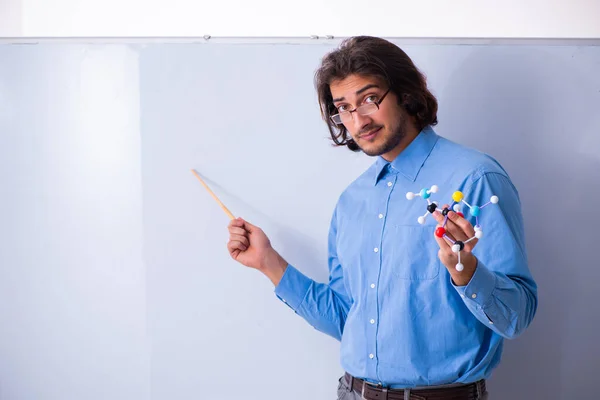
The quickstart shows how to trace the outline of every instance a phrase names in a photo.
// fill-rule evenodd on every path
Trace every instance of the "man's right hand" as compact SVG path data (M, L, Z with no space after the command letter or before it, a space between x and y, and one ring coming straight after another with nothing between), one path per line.
M230 235L227 246L230 256L235 260L248 267L254 268L262 272L272 281L274 285L278 284L287 266L287 262L275 251L271 245L270 241L262 229L240 218L237 218L230 221L228 228Z

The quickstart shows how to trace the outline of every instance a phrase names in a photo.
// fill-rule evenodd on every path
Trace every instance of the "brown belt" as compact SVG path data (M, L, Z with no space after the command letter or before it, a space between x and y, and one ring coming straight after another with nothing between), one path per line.
M428 388L406 390L410 393L408 399L413 400L477 400L481 394L486 392L485 380L481 380L473 383L455 386L444 387L427 389ZM390 389L364 381L361 379L353 377L349 374L345 372L345 378L350 387L365 399L370 400L406 400L405 395L405 390L401 389Z

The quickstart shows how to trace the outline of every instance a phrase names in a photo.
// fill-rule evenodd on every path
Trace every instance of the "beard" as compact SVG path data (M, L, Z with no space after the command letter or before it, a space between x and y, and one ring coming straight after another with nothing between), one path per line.
M381 126L371 125L364 128L360 131L358 141L354 140L364 153L369 156L379 156L388 153L398 146L402 140L407 136L407 123L406 119L402 118L395 127L391 130L391 134L386 137L380 135L385 134L382 130L377 133L376 142L378 143L364 143L360 140L360 136L364 134L379 128L384 128Z

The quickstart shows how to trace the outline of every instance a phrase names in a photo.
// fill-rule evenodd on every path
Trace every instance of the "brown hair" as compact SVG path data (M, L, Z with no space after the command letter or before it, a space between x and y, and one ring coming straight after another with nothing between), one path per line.
M327 125L335 145L340 146L345 145L352 151L360 150L343 125L337 125L329 117L338 112L334 105L329 85L334 80L341 80L352 74L379 78L385 82L403 105L409 115L414 116L419 131L428 126L437 125L437 100L427 88L425 76L420 72L406 53L393 43L381 38L366 36L358 36L344 40L339 48L327 54L322 60L321 65L315 74L315 85L318 95L322 116Z

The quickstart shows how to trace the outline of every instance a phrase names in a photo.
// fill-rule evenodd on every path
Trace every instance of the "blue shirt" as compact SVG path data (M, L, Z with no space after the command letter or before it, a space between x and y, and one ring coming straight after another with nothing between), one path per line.
M523 332L533 319L537 308L537 287L528 267L519 194L505 171L493 157L442 138L429 127L423 130L392 163L380 157L340 195L331 220L328 244L329 283L318 283L306 276L298 269L289 264L274 293L316 329L341 341L340 358L342 368L353 376L393 388L401 388L476 381L489 376L500 361L504 338L514 338ZM429 200L452 205L452 193L462 190L466 202L473 206L488 203L494 194L500 201L482 209L478 220L484 234L472 251L479 261L474 274L467 286L456 286L438 256L439 247L434 238L436 220L430 214L423 225L417 222L418 217L427 214L427 201L420 196L408 201L406 193L428 189L434 184L440 188ZM464 203L463 214L475 225Z

